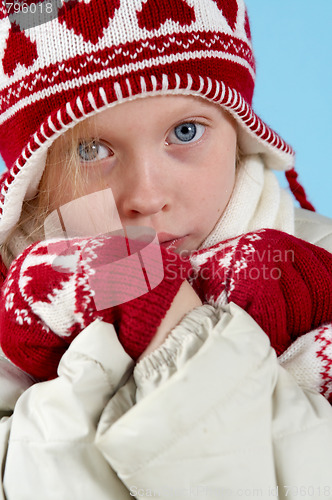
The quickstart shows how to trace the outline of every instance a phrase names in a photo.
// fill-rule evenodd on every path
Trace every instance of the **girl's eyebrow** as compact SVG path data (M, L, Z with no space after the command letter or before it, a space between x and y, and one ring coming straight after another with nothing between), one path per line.
M174 111L174 115L180 116L180 120L182 116L202 117L206 115L205 114L209 115L218 113L218 109L215 109L214 106L209 106L208 104L202 103L197 103L189 105L183 106L182 110L180 107ZM169 119L171 120L171 115Z
M101 127L101 128L102 129L98 130L94 127L89 128L91 129L87 129L83 131L78 135L77 139L78 141L85 140L99 140L103 134L102 132L103 130L105 134L105 127Z
M220 110L208 103L203 102L195 102L191 101L190 103L182 103L173 109L168 109L166 116L164 112L160 112L156 103L158 117L157 121L159 121L162 128L168 128L173 125L175 126L183 121L193 119L203 119L209 122L211 122L219 116ZM106 124L102 122L98 122L98 117L96 117L94 122L89 124L82 134L80 134L80 139L94 139L99 140L103 137L117 132L113 125L115 120L108 119Z
M162 126L169 122L174 123L182 121L188 119L195 119L200 118L212 121L214 117L211 116L212 113L216 115L218 112L218 110L212 110L207 108L205 114L204 110L191 109L175 110L172 113L171 110L167 116L163 112L160 116L159 119ZM95 130L91 130L91 132L98 134L101 130L105 130L106 127L101 124L97 126Z

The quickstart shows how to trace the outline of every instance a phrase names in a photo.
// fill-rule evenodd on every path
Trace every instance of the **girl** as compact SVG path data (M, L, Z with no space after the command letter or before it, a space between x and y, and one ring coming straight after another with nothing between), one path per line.
M10 169L2 180L0 224L4 278L11 263L36 267L40 254L29 254L30 261L19 260L32 242L43 240L46 219L62 205L102 189L111 188L123 226L148 226L157 232L161 246L179 253L201 249L206 263L211 246L254 230L251 242L260 240L259 229L270 228L304 239L330 251L332 247L332 222L304 209L295 209L289 193L281 190L271 169L286 170L290 185L304 207L311 209L293 171L294 156L291 148L256 115L251 107L255 70L248 17L244 3L236 0L92 2L66 2L52 21L38 24L23 32L12 26L3 6L0 23L2 64L0 152ZM185 282L186 304L182 302L153 347L135 368L119 343L113 325L97 319L79 333L60 361L58 378L40 385L3 359L3 410L13 414L1 423L3 459L3 487L6 498L27 498L27 490L35 498L110 498L151 497L153 492L164 498L182 498L195 493L202 498L231 498L260 489L264 498L279 490L280 497L296 498L299 488L314 488L315 496L331 495L332 421L330 404L317 392L300 385L279 365L267 339L257 323L240 308L217 299L200 307L197 297ZM323 386L331 366L326 364L330 329L326 327L306 333L282 355L295 375L309 352L318 373L318 386ZM13 307L16 323L28 329L33 320L27 310ZM38 301L25 294L26 276L21 273L20 290L39 322L44 312L33 310ZM45 466L35 485L31 482L38 464ZM161 315L172 309L172 294Z

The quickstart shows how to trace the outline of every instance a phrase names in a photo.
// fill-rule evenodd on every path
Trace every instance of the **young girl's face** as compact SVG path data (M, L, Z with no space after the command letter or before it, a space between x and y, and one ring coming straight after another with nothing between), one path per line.
M152 227L157 233L161 244L178 252L196 250L214 227L224 210L231 196L235 180L236 148L236 128L233 119L218 106L198 97L188 96L156 96L133 100L108 109L87 120L88 135L79 140L78 149L80 168L88 179L89 193L110 187L112 191L123 226L136 225ZM57 200L57 205L66 203L73 198L74 187L69 182L65 191ZM60 168L66 168L65 163Z

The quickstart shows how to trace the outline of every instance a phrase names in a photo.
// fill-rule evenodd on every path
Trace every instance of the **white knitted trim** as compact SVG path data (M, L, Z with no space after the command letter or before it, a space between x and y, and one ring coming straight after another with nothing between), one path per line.
M332 394L332 325L330 324L325 326L318 328L298 338L278 359L279 363L294 377L299 385L321 393L328 399Z
M243 150L248 154L259 152L266 155L266 166L286 170L292 166L293 158L291 150L275 132L270 131L274 141L269 144L251 131L249 127L257 125L261 136L265 133L266 127L237 92L224 86L223 82L213 81L209 78L201 79L201 92L206 84L208 89L203 94L192 89L193 79L191 75L187 75L187 87L183 89L170 89L167 75L162 75L162 90L136 95L122 99L124 92L119 83L115 83L115 92L120 100L113 102L108 102L106 93L103 87L99 87L99 94L105 104L98 109L93 95L90 91L87 98L94 110L89 113L85 113L81 97L77 96L76 103L82 116L76 116L69 102L57 112L57 118L63 126L63 116L65 112L72 122L58 130L49 115L47 122L53 132L49 138L46 134L43 124L27 145L18 159L12 169L14 179L8 187L7 180L2 187L1 194L4 198L4 202L0 201L0 209L3 213L0 223L0 243L5 239L8 233L18 220L20 215L23 200L33 197L36 193L44 168L48 149L57 138L67 130L88 117L116 105L120 102L127 102L139 98L163 95L186 95L204 97L211 103L211 95L217 96L217 101L233 115L239 125L238 131L240 144ZM32 140L41 145L39 149L31 153ZM142 76L141 87L146 88L147 83ZM234 110L241 107L241 116L237 115ZM176 75L177 87L180 83L180 76ZM151 76L151 82L155 81L157 77ZM226 96L228 105L223 104ZM41 136L46 140L41 143ZM130 85L126 79L128 90ZM285 148L284 152L277 148ZM244 113L242 117L242 109L244 109Z
M147 68L158 67L172 62L185 61L190 57L190 59L198 60L210 57L230 60L246 67L254 81L255 77L254 71L248 63L240 57L221 52L209 51L196 51L192 53L184 53L153 58L136 63L126 64L119 68L112 68L91 74L85 77L74 78L66 82L69 89L79 88L84 85L108 78L113 78L132 73L136 73ZM21 109L33 103L44 99L59 92L63 92L63 88L57 85L51 86L42 91L39 91L21 100L16 104L6 110L0 117L0 125L16 113Z

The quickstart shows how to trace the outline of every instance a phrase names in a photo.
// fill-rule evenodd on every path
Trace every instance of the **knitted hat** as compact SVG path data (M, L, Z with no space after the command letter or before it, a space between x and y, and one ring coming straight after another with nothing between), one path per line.
M30 13L30 24L14 23L9 10L13 4L4 2L0 8L0 152L9 170L3 177L0 198L0 243L19 219L23 200L35 196L44 168L48 148L61 134L81 121L118 103L139 97L168 94L195 95L220 104L234 116L238 124L239 143L245 154L258 153L264 154L268 167L291 172L289 179L302 199L301 205L309 208L304 193L296 182L296 175L293 169L294 154L290 146L257 116L251 107L255 80L255 66L247 11L243 0L89 0L67 0L55 15L47 15L47 4L55 9L55 2L38 2L45 7L45 12L32 14L36 5L29 0L23 4Z

